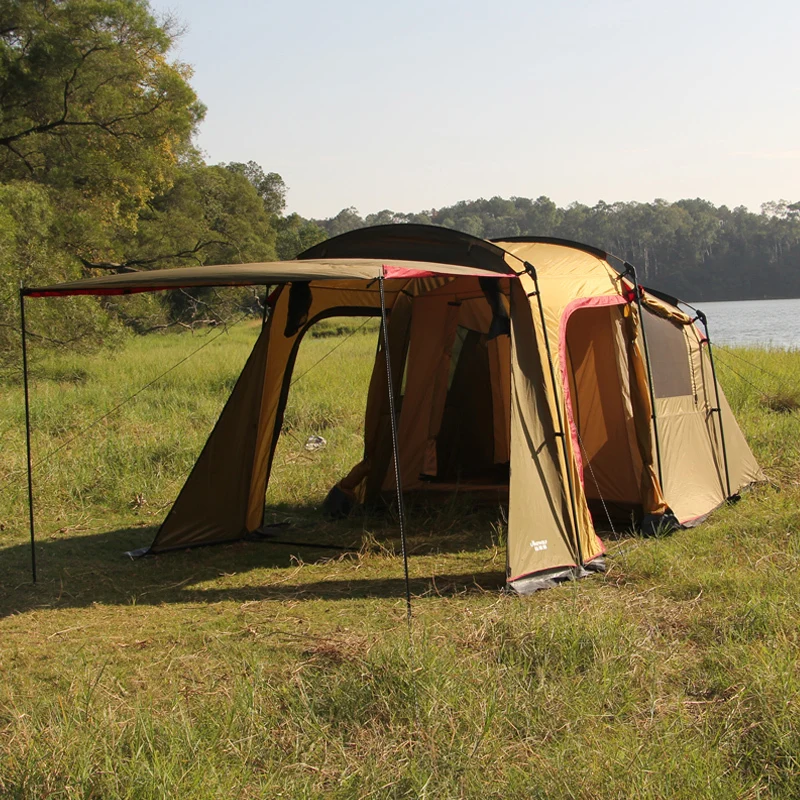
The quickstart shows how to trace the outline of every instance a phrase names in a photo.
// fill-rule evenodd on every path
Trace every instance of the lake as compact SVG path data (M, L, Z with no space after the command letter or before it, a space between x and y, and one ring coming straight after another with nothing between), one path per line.
M762 300L719 302L698 302L692 304L707 315L711 342L732 345L773 347L788 349L800 348L800 299L781 299L779 300Z

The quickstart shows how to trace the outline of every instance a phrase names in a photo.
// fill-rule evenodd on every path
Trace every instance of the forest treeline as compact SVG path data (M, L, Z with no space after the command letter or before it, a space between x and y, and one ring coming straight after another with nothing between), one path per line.
M742 207L730 208L699 199L668 201L599 203L593 206L575 203L559 208L550 198L542 196L534 200L520 197L467 200L439 209L407 214L387 210L361 218L355 208L344 209L333 218L315 221L330 237L368 224L413 223L440 225L487 239L526 235L557 237L594 245L635 264L642 282L688 300L736 300L800 296L800 202L775 201L764 204L759 214Z
M156 19L146 0L0 0L0 368L18 363L19 333L18 289L103 273L180 266L288 259L324 238L367 225L412 222L445 226L486 238L527 234L562 237L597 245L637 264L644 282L693 300L800 296L800 203L767 203L758 214L696 200L558 206L546 197L463 201L449 207L413 213L385 211L362 217L351 207L329 219L312 220L286 213L286 186L281 176L252 161L209 165L192 142L206 111L191 85L191 67L170 57L179 28L172 18ZM68 298L29 304L28 330L33 340L87 347L110 341L126 332L220 323L243 313L259 313L264 289L182 291L117 299Z

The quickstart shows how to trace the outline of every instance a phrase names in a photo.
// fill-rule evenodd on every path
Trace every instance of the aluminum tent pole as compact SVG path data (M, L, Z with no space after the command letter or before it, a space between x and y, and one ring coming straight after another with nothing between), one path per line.
M651 407L651 417L653 428L659 483L663 492L663 482L660 443L657 420L655 397L650 358L645 326L642 300L635 267L626 262L623 277L627 273L632 276L634 287L634 294L637 304L644 351Z
M392 374L385 297L384 278L382 274L379 278L379 288L381 308L381 323L386 367L393 455L401 543L401 547L404 569L407 619L409 630L411 629L412 611L407 545L405 527L405 512L400 469L397 426L395 411L395 399Z
M582 568L584 562L578 522L577 506L566 442L566 434L558 399L559 395L554 366L541 296L537 273L535 267L526 261L524 265L527 272L533 280L535 289L534 293L537 299L544 341L548 362L551 381L553 387L558 427L555 436L560 439L568 487L568 491L571 507L577 552L579 564Z
M725 473L726 487L727 494L726 499L730 501L733 497L731 487L729 469L725 439L719 388L713 355L713 349L709 334L706 315L701 311L695 308L697 318L704 326L705 335L712 375L714 383L716 407L712 409L712 413L716 412L719 424L720 439Z
M30 540L31 546L31 560L32 580L35 585L37 580L33 494L31 436L29 388L27 350L27 343L25 317L25 297L24 290L21 286L19 291L23 373L25 413L28 496Z

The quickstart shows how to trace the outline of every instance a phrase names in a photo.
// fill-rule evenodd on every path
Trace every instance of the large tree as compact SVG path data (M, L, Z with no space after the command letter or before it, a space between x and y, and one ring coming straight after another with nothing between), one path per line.
M171 189L152 200L140 214L136 231L119 241L120 259L102 266L120 269L144 269L211 264L238 263L274 260L276 255L276 236L273 216L266 211L262 197L243 174L218 166L209 166L202 163L188 163L181 166ZM167 293L156 304L143 301L113 303L120 315L136 329L147 329L155 324L179 323L188 324L197 320L218 321L230 318L236 310L253 304L253 291L244 289L221 292L198 290Z
M36 181L58 191L62 232L68 247L96 258L110 244L120 227L135 227L138 213L151 198L171 186L176 165L189 146L191 134L204 112L188 82L190 68L167 58L176 33L169 22L159 25L145 0L0 0L0 181Z
M192 160L191 137L204 112L188 82L189 68L168 58L176 31L169 21L158 23L145 0L0 0L0 296L0 365L14 361L18 322L15 295L20 282L42 284L80 276L89 264L115 261L136 231L141 213L154 199L171 191L179 164ZM86 300L52 305L30 304L29 331L56 341L72 341L91 331L90 341L101 341L114 325L99 303Z

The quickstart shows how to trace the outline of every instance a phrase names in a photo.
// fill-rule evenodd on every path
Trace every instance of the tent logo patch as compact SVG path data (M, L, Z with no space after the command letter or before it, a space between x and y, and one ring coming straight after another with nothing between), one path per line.
M530 547L537 551L542 551L547 549L548 540L531 540Z

